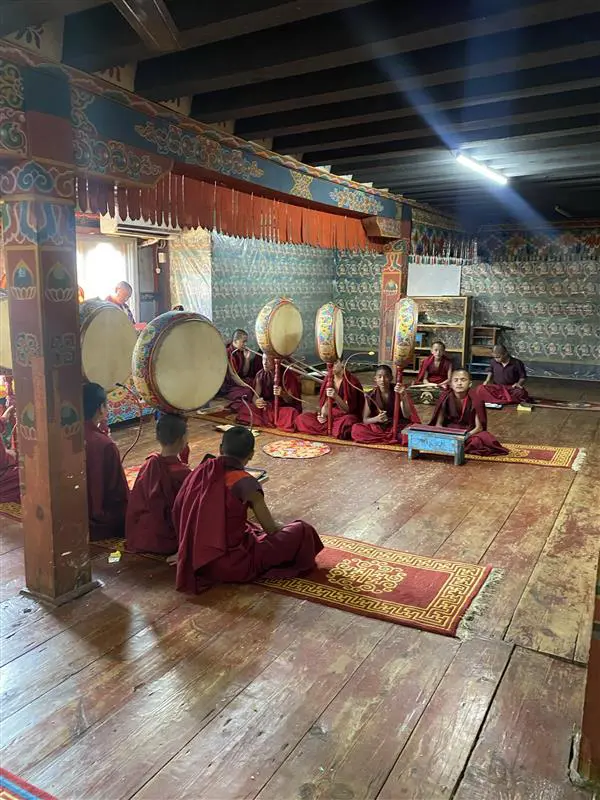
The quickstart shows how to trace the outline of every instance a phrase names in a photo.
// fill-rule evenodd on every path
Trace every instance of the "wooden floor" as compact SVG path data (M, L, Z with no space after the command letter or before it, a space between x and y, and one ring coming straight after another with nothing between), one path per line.
M506 570L488 611L474 621L473 638L459 641L280 596L252 586L219 588L191 600L173 591L173 568L147 559L125 556L119 564L108 564L106 553L94 559L94 571L105 587L53 612L18 594L23 582L21 526L1 519L2 764L61 800L200 800L317 800L379 800L455 798L459 800L570 800L589 797L569 783L567 772L573 726L580 723L599 536L600 413L537 409L529 415L510 410L490 413L490 428L504 441L582 446L588 450L582 472L525 465L473 462L459 468L438 460L408 463L404 454L338 447L328 456L300 463L270 459L258 449L254 463L268 467L267 499L280 519L305 518L321 530L417 553L487 563ZM539 395L600 401L600 385L531 382ZM218 437L205 421L191 422L193 461L218 448ZM127 463L140 463L152 446L151 423ZM125 449L136 430L128 427L114 436ZM272 438L261 434L260 446Z

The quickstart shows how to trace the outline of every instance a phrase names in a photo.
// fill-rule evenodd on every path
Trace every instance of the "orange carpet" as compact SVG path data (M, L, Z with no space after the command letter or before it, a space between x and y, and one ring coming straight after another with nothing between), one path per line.
M564 468L569 468L578 471L585 456L585 451L580 448L547 445L503 443L503 447L509 450L509 454L500 456L488 456L466 455L466 460L502 462ZM340 440L325 436L308 435L303 433L291 433L271 428L262 428L258 427L255 429L273 435L315 441L342 446L359 447L396 452L406 452L407 448L400 445L390 444L365 444L349 441ZM224 411L202 414L201 418L218 424L231 423L234 419Z
M256 581L261 585L274 591L360 614L445 635L454 636L469 607L484 585L491 571L491 567L420 556L341 537L322 535L325 548L317 557L317 567L307 576L298 578Z

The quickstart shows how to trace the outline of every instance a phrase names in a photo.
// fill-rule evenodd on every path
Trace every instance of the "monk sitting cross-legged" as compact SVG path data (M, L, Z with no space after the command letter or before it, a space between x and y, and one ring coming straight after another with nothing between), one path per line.
M295 421L298 414L302 412L301 385L296 373L282 365L281 369L282 377L281 386L274 387L275 367L274 359L267 354L263 354L263 368L257 373L255 381L255 395L253 399L252 418L247 407L243 404L238 411L237 422L255 425L259 427L274 427L291 432L295 431ZM275 395L279 396L279 412L275 420L274 403Z
M483 402L502 405L517 404L529 400L529 396L524 386L527 377L525 367L522 361L511 356L504 345L496 345L493 349L493 357L490 363L489 371L485 381L478 389L478 394Z
M322 384L319 399L319 409L317 413L307 411L296 418L296 430L303 433L317 435L327 435L328 431L327 419L328 415L328 398L332 399L332 435L338 439L350 439L352 426L360 421L363 401L362 385L357 377L345 370L342 361L338 359L333 366L333 386L328 387L327 380Z
M415 381L415 385L423 385L432 387L447 388L452 374L453 365L451 360L445 354L445 345L442 341L438 340L432 343L431 350L431 355L424 359L420 367L419 372Z
M484 456L499 455L507 455L509 451L500 444L487 430L487 415L484 403L476 392L470 392L471 377L468 371L460 369L452 373L450 389L445 392L439 399L434 411L430 424L457 430L467 431L468 435L465 444L465 453Z
M123 537L129 491L118 448L109 436L98 428L107 419L107 400L106 393L100 385L95 383L85 383L83 389L83 403L85 422L85 440L89 527L89 535L91 541L116 537Z
M242 405L242 398L250 402L253 395L252 389L254 385L256 376L263 366L260 355L252 353L247 347L248 337L247 332L238 328L233 334L232 341L227 347L228 367L225 380L219 393L230 401L230 408L236 412Z
M250 582L260 577L277 578L294 577L310 571L315 565L315 556L324 547L314 527L300 520L281 526L275 522L266 504L261 486L244 468L254 455L255 438L247 428L233 427L223 434L219 457L209 459L197 467L185 481L174 504L173 516L179 539L176 586L178 590L192 593L216 583L237 583ZM253 511L260 527L246 520L249 507Z
M189 451L187 443L187 422L185 418L174 414L161 414L156 426L156 437L161 446L161 454L153 453L145 461L137 477L129 499L126 521L126 536L128 549L135 552L147 552L168 555L176 553L178 545L177 536L172 519L172 510L178 491L192 470L182 459L182 454L186 456Z
M376 388L365 396L362 423L355 424L352 428L351 437L353 441L360 443L406 444L406 435L402 434L402 429L412 422L419 424L420 420L410 397L402 384L392 386L392 369L386 365L379 365L376 370L375 377ZM393 419L396 393L400 396L401 403L397 439L393 442Z
M17 455L13 450L6 447L3 436L6 427L11 425L15 412L14 407L8 406L0 418L0 503L20 503L20 489L18 459Z

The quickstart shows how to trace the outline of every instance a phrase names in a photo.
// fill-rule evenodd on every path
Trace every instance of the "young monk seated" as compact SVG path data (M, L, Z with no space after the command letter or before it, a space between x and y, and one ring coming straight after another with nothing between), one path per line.
M20 503L20 491L18 458L14 450L8 448L5 443L4 436L5 431L12 426L15 412L13 406L8 406L4 411L0 419L0 503Z
M83 389L83 402L85 422L84 432L85 438L89 525L90 541L124 536L125 528L125 520L129 491L118 448L109 436L99 429L99 425L106 420L107 408L106 391L97 383L85 383Z
M477 393L470 391L471 379L470 373L462 368L453 372L450 387L439 399L434 411L430 424L448 428L452 428L469 432L465 444L465 453L484 456L497 455L506 455L509 451L500 444L487 430L487 416L484 403Z
M322 383L319 399L319 412L304 412L296 418L296 430L303 433L317 435L328 435L328 398L332 399L332 435L339 439L350 439L352 426L360 421L363 402L362 386L358 378L345 370L342 361L338 359L333 366L333 386L328 388L326 380Z
M300 520L283 526L275 522L266 504L261 486L244 468L254 455L255 438L247 428L233 427L224 434L220 449L220 457L209 459L197 467L185 481L174 504L173 516L179 539L176 586L178 590L192 593L216 583L236 583L249 582L261 577L275 578L294 577L310 571L315 565L315 556L324 547L314 527ZM250 507L260 525L249 523L246 516Z
M263 353L263 367L256 376L251 419L249 409L242 404L237 415L237 421L241 423L261 427L274 427L291 432L295 431L295 420L302 411L301 386L297 373L281 364L281 373L282 377L281 386L274 388L274 371L275 367L273 358ZM277 421L274 412L274 401L276 393L279 398L279 411Z
M252 389L254 385L256 376L262 367L262 361L259 355L251 353L247 347L248 335L246 331L239 329L234 332L231 343L227 345L228 369L220 394L230 401L231 409L237 411L242 405L242 397L249 403L253 395Z
M490 364L489 372L483 385L478 388L478 395L484 402L503 405L516 404L528 400L529 396L524 386L527 377L525 367L522 361L511 356L504 345L496 345L493 349L493 357Z
M187 422L185 418L174 414L161 414L156 426L156 437L161 447L161 452L151 454L145 461L137 477L129 498L126 520L126 537L128 549L135 552L147 552L168 555L176 553L178 545L177 536L172 519L172 509L178 492L191 470L181 458L182 453L189 450L187 443Z
M402 429L412 422L419 424L420 420L413 403L404 386L392 385L393 377L391 368L386 365L379 365L376 370L375 377L376 388L364 397L363 422L353 425L351 433L352 440L359 443L399 443L406 444L406 435L402 435ZM393 442L393 421L396 393L401 397L400 413L397 437L395 442Z
M431 355L424 359L420 367L418 375L415 381L415 385L423 385L431 387L447 388L452 374L453 365L451 359L445 355L445 344L440 340L433 342L431 349Z

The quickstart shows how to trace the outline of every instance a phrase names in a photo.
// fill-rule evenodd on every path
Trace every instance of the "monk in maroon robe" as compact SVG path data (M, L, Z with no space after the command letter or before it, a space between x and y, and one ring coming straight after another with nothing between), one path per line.
M489 371L485 381L478 389L478 395L484 402L503 405L514 404L528 401L530 398L524 386L527 376L523 362L511 356L506 348L502 345L496 345L493 349L493 357L491 361Z
M197 467L186 480L175 501L173 515L179 538L176 587L180 591L193 593L217 583L245 583L260 578L275 578L294 577L310 572L315 566L315 556L324 547L315 529L304 521L296 521L283 526L275 522L266 504L261 486L244 468L254 454L254 436L247 428L233 427L224 434L218 458L210 458ZM251 507L259 525L248 522L247 513Z
M118 306L128 317L131 323L135 325L135 319L128 304L133 294L133 289L131 285L125 281L122 281L117 284L113 294L107 297L106 301Z
M109 436L99 429L99 424L107 417L106 393L100 385L93 383L84 384L83 399L85 422L84 433L85 437L89 528L90 541L124 536L125 528L125 520L129 491L118 448Z
M411 398L403 385L392 385L393 376L391 368L386 365L379 365L376 370L375 377L376 387L365 398L362 423L357 423L352 427L351 436L352 440L359 443L378 444L396 444L400 443L406 445L407 437L401 431L411 423L419 423L420 419ZM396 438L393 437L393 423L396 393L400 399L400 412L398 428Z
M423 385L433 387L444 388L448 387L453 368L453 364L450 358L445 355L445 344L440 341L434 341L431 347L431 355L424 359L420 367L417 377L415 381L415 385Z
M263 367L256 376L255 383L255 394L251 408L252 416L246 406L240 407L237 416L237 422L258 427L275 427L285 431L294 432L296 419L302 411L301 390L301 384L298 375L284 364L280 365L282 378L280 387L274 387L274 359L270 356L263 354ZM275 395L279 396L279 413L276 421L274 405Z
M227 345L228 369L223 385L219 393L230 401L231 410L238 411L243 404L242 398L248 403L252 402L254 384L256 376L262 368L262 360L260 355L254 354L247 348L248 336L246 331L239 329L234 332L231 343Z
M434 411L430 424L469 432L465 444L465 453L475 455L487 456L498 455L507 455L509 451L500 444L497 439L487 431L487 417L485 405L477 392L470 391L471 383L471 377L468 371L461 369L454 372L451 379L451 387L439 399Z
M17 454L12 450L6 447L3 436L9 427L14 416L14 407L8 406L0 419L0 503L20 503L20 489L18 459Z
M178 491L192 470L182 459L190 453L187 443L187 423L185 418L174 414L161 414L156 426L156 437L161 446L161 453L152 453L145 461L137 477L129 499L126 518L126 537L128 550L135 552L145 552L168 555L175 553L178 547L177 536L172 518L173 507Z
M352 426L360 421L362 416L363 394L361 382L355 375L346 371L342 362L338 359L333 366L333 386L328 386L328 380L324 381L321 387L319 399L319 412L304 412L296 418L296 430L310 435L328 435L328 397L332 402L332 435L338 439L350 439Z

